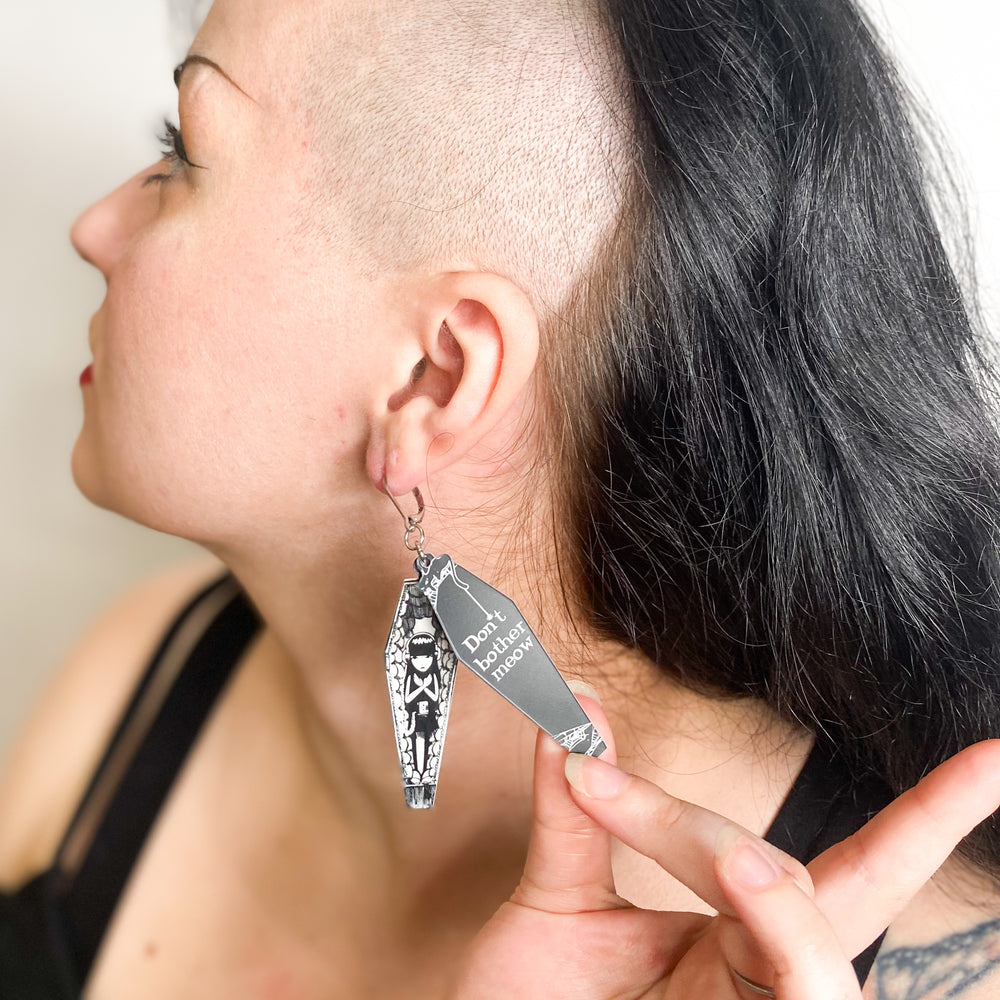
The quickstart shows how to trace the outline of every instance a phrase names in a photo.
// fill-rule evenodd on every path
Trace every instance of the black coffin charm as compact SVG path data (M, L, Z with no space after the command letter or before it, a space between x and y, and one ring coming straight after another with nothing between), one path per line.
M427 596L457 658L559 743L571 752L598 757L607 747L517 608L510 599L452 561L448 554L416 561L420 575L415 587Z

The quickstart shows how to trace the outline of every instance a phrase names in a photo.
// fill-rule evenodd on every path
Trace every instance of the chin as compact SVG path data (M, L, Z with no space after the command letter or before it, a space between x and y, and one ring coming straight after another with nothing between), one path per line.
M130 484L126 476L116 475L102 460L99 451L93 447L86 434L82 432L73 449L71 460L71 471L74 482L81 494L93 505L148 527L158 530L166 530L160 525L154 523L149 511L143 509L145 505L135 495L134 483Z
M83 433L80 434L74 447L71 458L71 472L75 485L85 498L97 506L107 509L112 509L107 500L102 477L99 470L96 458Z
M210 549L215 544L222 544L215 533L221 533L223 526L212 522L206 523L205 512L214 509L207 498L192 508L178 508L170 488L161 481L148 480L141 469L129 471L121 468L114 455L106 456L83 431L77 440L71 456L71 471L74 482L81 494L93 505L157 532L181 538Z

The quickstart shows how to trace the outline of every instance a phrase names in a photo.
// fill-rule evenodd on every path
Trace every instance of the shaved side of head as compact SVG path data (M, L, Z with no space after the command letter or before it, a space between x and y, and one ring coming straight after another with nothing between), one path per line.
M619 219L629 169L622 78L597 5L593 0L518 0L500 5L488 0L397 0L359 5L349 11L330 5L307 44L309 91L303 98L314 138L314 196L304 208L302 226L351 255L372 272L478 268L510 277L532 298L543 326L561 313L607 243Z

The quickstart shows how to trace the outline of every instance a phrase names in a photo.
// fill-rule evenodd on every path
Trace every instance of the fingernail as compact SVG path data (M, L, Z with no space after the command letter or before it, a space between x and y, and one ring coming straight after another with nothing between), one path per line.
M630 779L630 775L603 761L586 755L569 753L565 765L565 772L567 780L574 789L591 798L600 799L612 799L619 794Z
M570 690L576 695L583 695L590 698L600 705L600 698L595 688L588 683L584 681L576 679L571 679L566 682Z
M780 871L756 844L745 837L740 837L725 857L724 866L727 874L737 883L748 889L761 890L773 884L779 877Z

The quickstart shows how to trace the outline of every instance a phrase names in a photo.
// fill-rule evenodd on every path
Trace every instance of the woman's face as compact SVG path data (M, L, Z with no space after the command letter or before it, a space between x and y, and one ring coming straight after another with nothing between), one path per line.
M310 174L310 131L294 99L304 60L296 57L313 4L275 0L218 0L190 50L219 66L189 59L180 77L179 122L186 156L202 168L158 162L82 213L70 234L78 253L103 272L108 290L91 323L92 381L82 386L85 421L72 458L75 480L90 500L153 526L202 541L237 539L263 518L303 528L345 483L362 489L368 391L380 347L380 300L373 282L360 277L337 255L301 233L296 220ZM152 180L169 169L169 180Z

